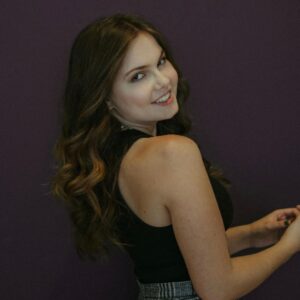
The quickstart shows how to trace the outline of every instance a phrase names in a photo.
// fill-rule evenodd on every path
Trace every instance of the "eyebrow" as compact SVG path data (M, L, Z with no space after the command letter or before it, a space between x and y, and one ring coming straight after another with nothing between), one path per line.
M138 70L144 69L148 67L150 65L144 65L136 67L125 73L124 78L125 78L132 72ZM162 49L160 54L159 59L163 56L164 52L164 50Z

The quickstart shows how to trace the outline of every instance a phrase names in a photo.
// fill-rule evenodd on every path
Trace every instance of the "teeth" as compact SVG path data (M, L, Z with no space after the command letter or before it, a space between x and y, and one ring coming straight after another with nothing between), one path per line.
M164 96L155 102L156 103L160 103L165 102L169 99L170 95L170 93L168 93L168 94Z

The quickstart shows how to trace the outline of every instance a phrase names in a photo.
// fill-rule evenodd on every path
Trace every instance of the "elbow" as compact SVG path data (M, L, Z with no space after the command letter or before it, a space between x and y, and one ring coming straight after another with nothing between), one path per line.
M238 295L235 295L234 290L230 284L225 280L224 280L220 283L216 283L209 287L210 288L200 287L201 288L196 287L195 290L197 294L201 299L206 300L235 300L239 298Z
M218 288L216 287L216 291L209 293L206 295L202 295L204 294L200 292L202 291L197 292L197 293L202 300L236 300L237 298L230 295L225 292L219 291L217 291Z
M203 296L199 293L199 298L200 296L202 300L236 300L237 298L230 297L221 293L218 292L216 293L211 294L213 295Z

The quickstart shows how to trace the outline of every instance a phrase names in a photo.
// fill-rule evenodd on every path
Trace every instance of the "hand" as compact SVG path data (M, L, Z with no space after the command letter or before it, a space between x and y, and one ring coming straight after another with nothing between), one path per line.
M255 248L264 247L271 245L279 241L286 228L291 224L300 213L300 204L296 208L292 208L278 209L250 224L250 228L251 232L250 237L250 246Z
M297 217L293 220L292 224L290 224L284 233L280 241L280 242L286 244L284 245L288 246L291 251L292 255L293 254L300 251L300 213L299 213ZM300 212L300 210L300 206L298 205L297 207Z

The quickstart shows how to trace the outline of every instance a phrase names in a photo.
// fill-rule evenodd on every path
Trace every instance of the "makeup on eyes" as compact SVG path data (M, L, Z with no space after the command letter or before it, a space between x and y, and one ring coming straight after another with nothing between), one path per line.
M136 82L144 78L145 76L146 75L142 72L138 72L129 80L132 82ZM159 59L159 63L158 66L164 65L165 64L167 59L165 55L164 55ZM137 77L136 79L137 75L138 75L142 74L143 74L143 77L138 79ZM147 68L147 66L143 66L141 70L141 71L145 68ZM160 63L162 59L163 60L165 61L162 63Z
M151 65L144 65L136 67L125 73L124 77L126 77L131 73L134 71L141 70L148 68ZM164 50L162 50L160 56L158 60L159 61L163 59L166 59L166 56Z

